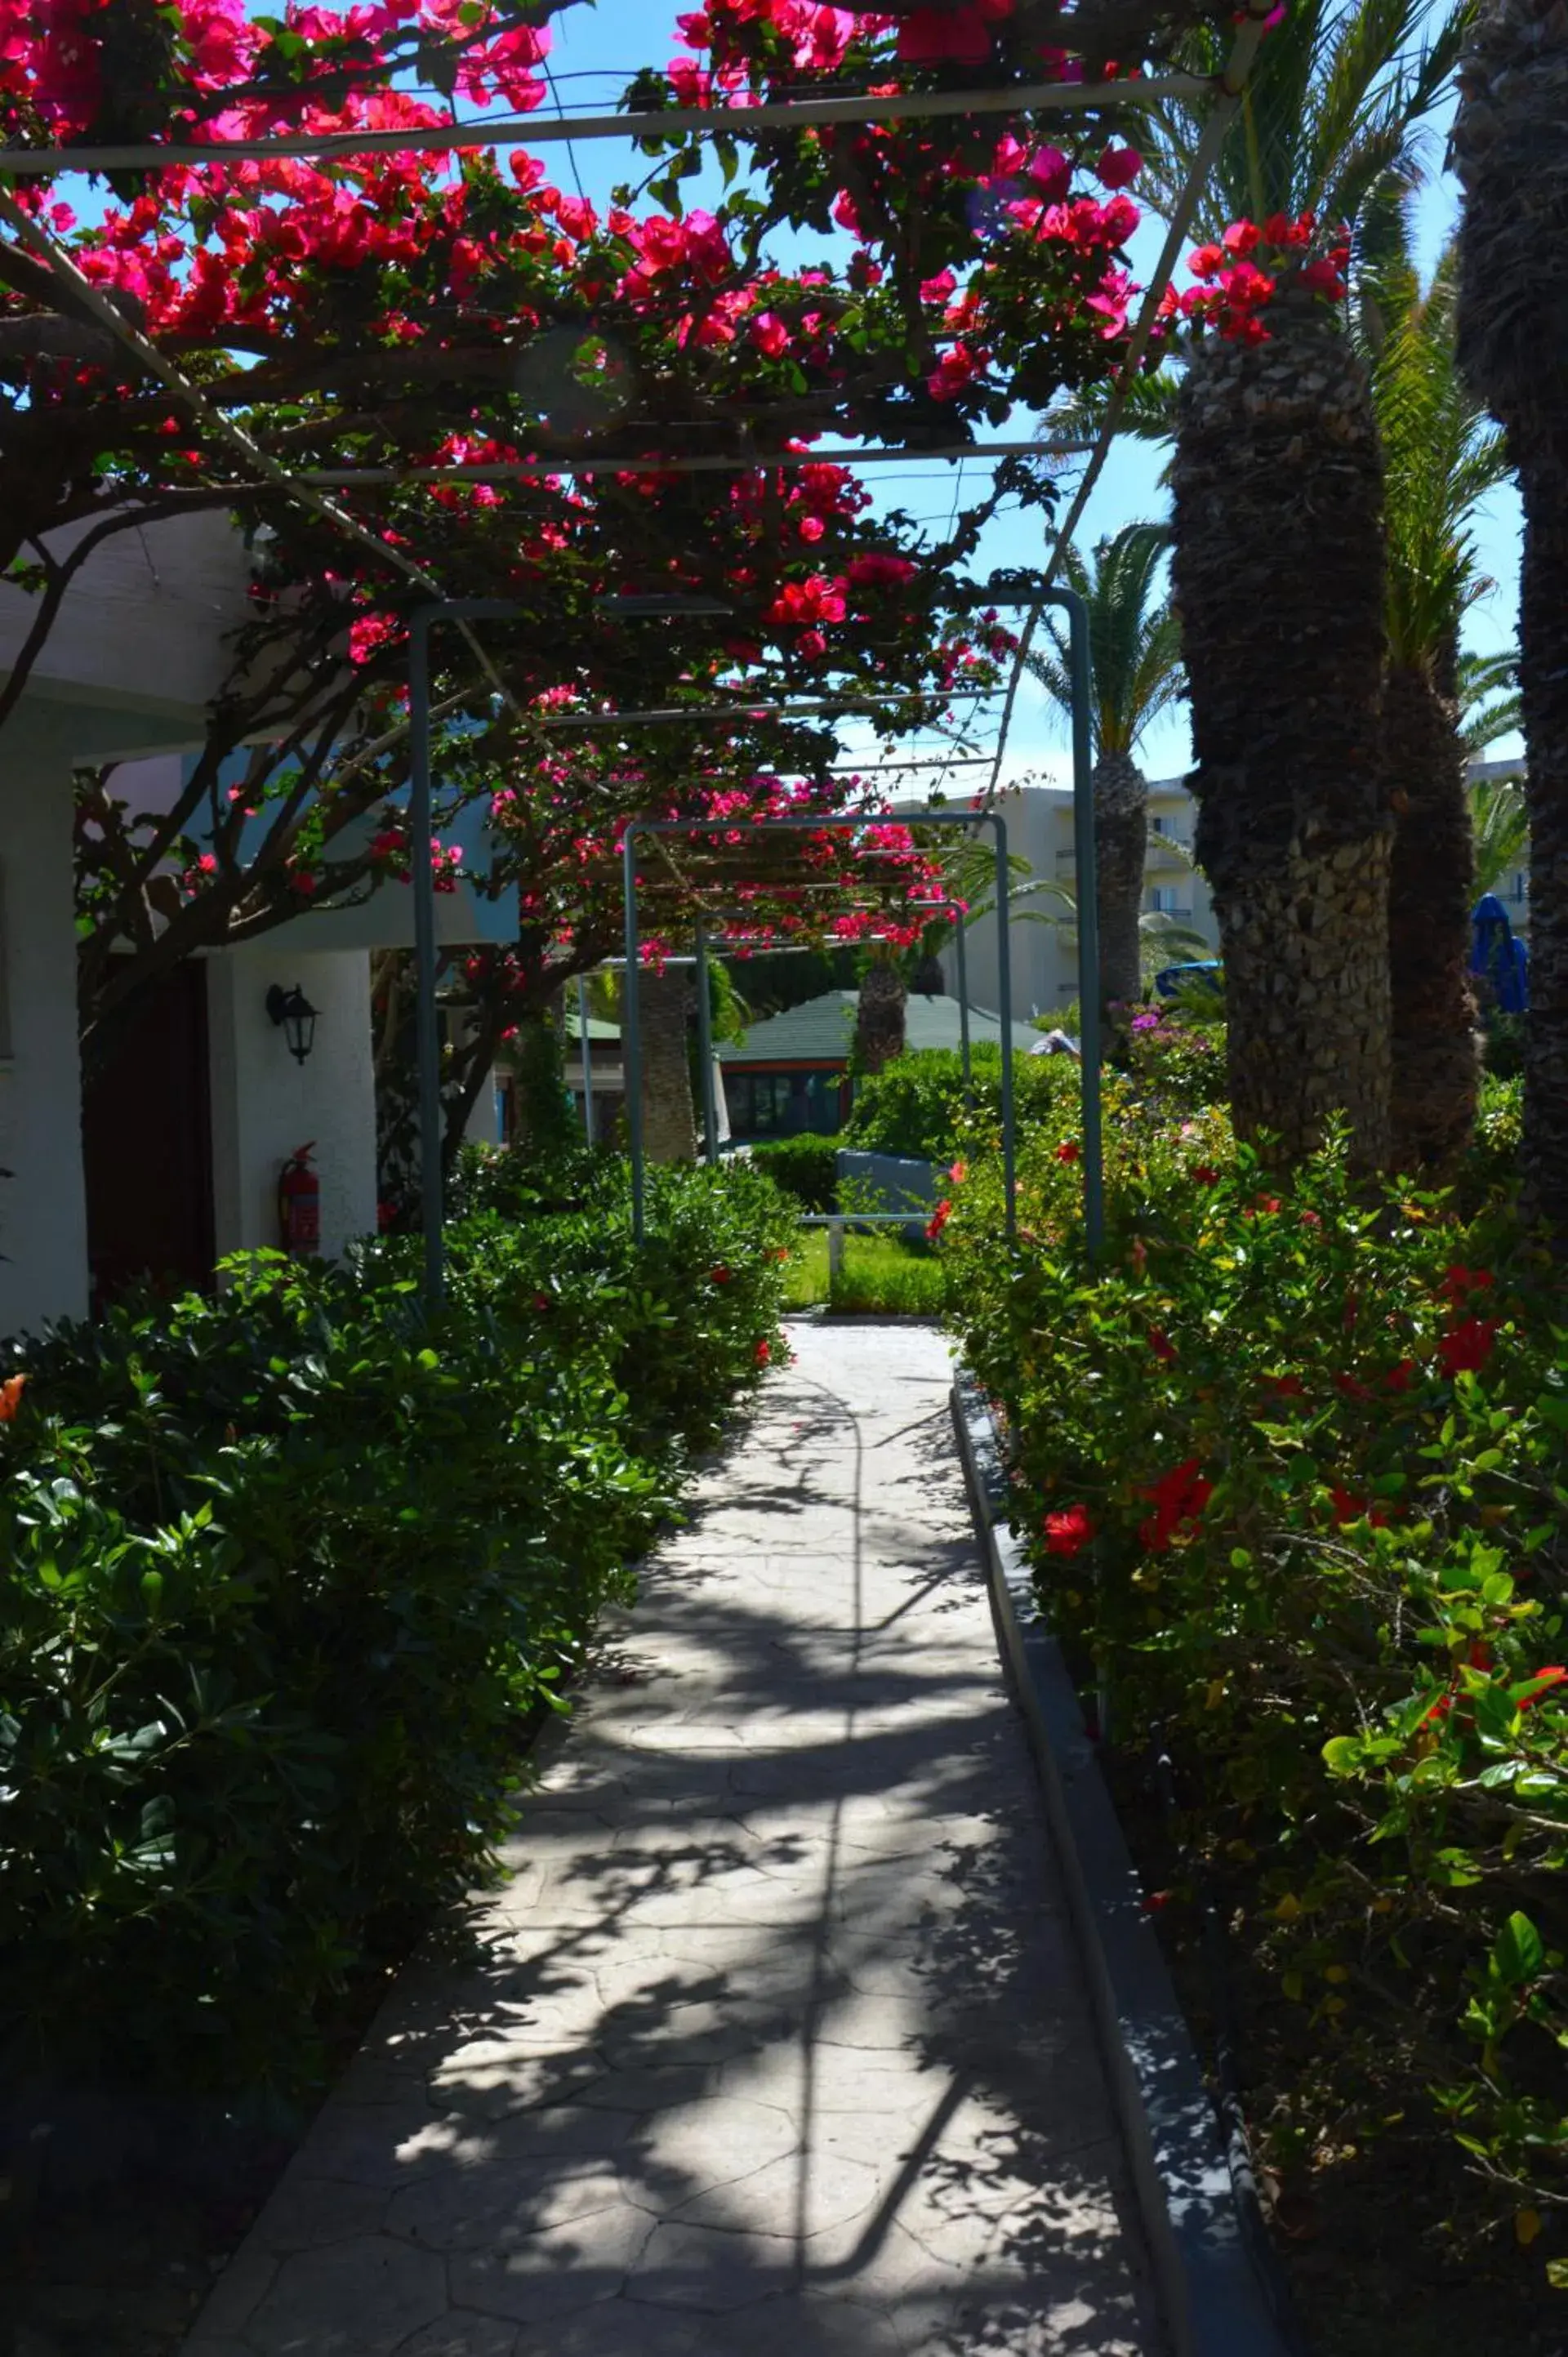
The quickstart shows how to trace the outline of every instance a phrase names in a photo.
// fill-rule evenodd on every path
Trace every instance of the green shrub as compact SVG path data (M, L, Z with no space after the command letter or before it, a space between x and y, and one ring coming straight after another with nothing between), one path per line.
M812 1134L766 1142L752 1148L753 1160L779 1187L809 1211L826 1212L836 1208L836 1155L843 1140L838 1136L824 1136Z
M880 1073L862 1083L841 1142L860 1150L943 1162L949 1162L975 1130L999 1125L1001 1115L1001 1052L998 1046L977 1042L972 1052L972 1084L966 1092L960 1052L944 1049L915 1051L891 1060ZM1073 1058L1014 1055L1015 1114L1020 1127L1052 1119L1063 1099L1076 1096L1079 1069Z
M356 1962L397 1944L434 1905L468 1888L510 1816L528 1714L551 1701L606 1598L628 1592L627 1568L679 1497L685 1444L711 1435L734 1393L778 1347L776 1308L790 1223L774 1189L750 1171L650 1173L649 1244L632 1249L623 1166L584 1168L580 1200L523 1222L476 1209L452 1227L450 1301L427 1319L415 1286L416 1240L386 1240L341 1270L262 1254L233 1264L222 1296L135 1306L9 1349L28 1379L16 1415L0 1427L0 2011L10 2067L91 2068L222 2088L297 2085L317 2070L316 2026ZM482 1180L496 1198L530 1181L493 1169Z
M1267 1178L1214 1107L1176 1107L1119 1080L1107 1088L1108 1236L1100 1269L1086 1266L1072 1126L1031 1135L1020 1158L1020 1254L1001 1245L1001 1177L993 1157L977 1157L958 1186L941 1248L965 1355L1004 1412L1015 1469L1015 1513L1035 1553L1040 1592L1087 1689L1107 1693L1119 1757L1167 1749L1177 1765L1181 1832L1258 1973L1279 2075L1266 2136L1275 2162L1401 2134L1457 2135L1495 2218L1562 2201L1568 2147L1568 1700L1563 1608L1568 1555L1568 1306L1560 1274L1496 1190L1462 1220L1450 1196L1353 1186L1338 1141L1286 1181ZM1497 1152L1517 1115L1507 1092L1489 1093L1477 1157Z

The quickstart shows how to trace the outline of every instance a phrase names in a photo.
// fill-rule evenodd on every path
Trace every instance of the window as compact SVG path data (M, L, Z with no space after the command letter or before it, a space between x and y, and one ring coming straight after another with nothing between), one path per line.
M1151 909L1155 912L1174 913L1176 907L1176 894L1174 887L1153 887L1149 895Z
M1516 904L1522 903L1527 896L1527 877L1525 872L1518 871L1512 877L1509 891L1509 899Z

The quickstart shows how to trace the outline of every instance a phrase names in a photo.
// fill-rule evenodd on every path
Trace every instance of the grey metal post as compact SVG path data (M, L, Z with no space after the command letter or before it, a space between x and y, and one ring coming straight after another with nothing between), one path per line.
M719 1160L717 1107L714 1083L706 927L699 919L695 931L695 978L699 1052L701 1067L704 1125L705 1159L711 1168Z
M444 1290L443 1199L439 1033L436 1000L436 956L430 736L429 632L439 608L424 606L412 614L410 625L410 841L416 979L416 1043L421 1204L425 1299L434 1308Z
M1098 931L1097 856L1090 729L1091 692L1088 612L1083 598L1072 590L1048 590L1046 601L1063 608L1069 616L1072 711L1074 826L1080 1041L1080 1103L1084 1214L1087 1248L1091 1262L1098 1257L1103 1240L1103 1159L1101 1086L1100 963Z
M1004 1193L1004 1232L1009 1243L1015 1242L1016 1230L1015 1108L1014 1103L1008 850L1006 826L1000 815L993 813L985 814L994 832L998 942L998 1010L1002 1050L1001 1079Z
M956 968L961 1010L961 1040L962 1069L966 1098L971 1093L972 1073L971 1034L964 920L961 912L958 920L955 942Z
M622 986L621 1029L622 1061L631 1187L633 1240L640 1245L644 1236L643 1115L638 975L639 933L635 855L636 822L628 825L623 841L623 884L625 923L625 963Z
M579 975L577 985L580 1060L583 1080L585 1137L590 1147L595 1142L595 1115L591 1056L588 1028L588 1012L585 977Z

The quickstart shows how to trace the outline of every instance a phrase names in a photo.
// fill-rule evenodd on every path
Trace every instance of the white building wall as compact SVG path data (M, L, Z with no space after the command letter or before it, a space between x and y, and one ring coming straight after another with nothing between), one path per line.
M18 714L0 736L0 1165L12 1174L0 1187L0 1333L31 1330L51 1318L85 1316L88 1304L86 1208L81 1147L69 744L59 727Z
M1009 930L1013 1011L1015 1021L1048 1016L1078 998L1077 937L1070 909L1047 890L1014 901ZM1178 920L1204 937L1210 953L1217 952L1218 931L1206 880L1186 862L1175 858L1168 848L1173 839L1190 852L1196 807L1180 780L1159 780L1149 787L1150 832L1143 906L1154 909L1157 890ZM1037 881L1074 890L1076 871L1071 793L1063 788L1027 788L1001 794L996 805L1007 829L1009 856L1022 856ZM997 927L989 914L966 931L965 946L971 1004L994 1013L998 1006ZM950 990L956 991L956 963L950 947L941 957ZM1165 824L1164 840L1154 825L1156 816Z
M301 952L274 938L213 956L209 964L209 1021L215 1224L218 1254L280 1244L275 1190L282 1168L295 1149L313 1140L319 1180L321 1254L337 1257L352 1239L375 1232L377 1214L374 1093L369 953L362 952ZM312 1053L302 1066L289 1052L285 1034L265 1011L272 985L300 988L318 1012Z

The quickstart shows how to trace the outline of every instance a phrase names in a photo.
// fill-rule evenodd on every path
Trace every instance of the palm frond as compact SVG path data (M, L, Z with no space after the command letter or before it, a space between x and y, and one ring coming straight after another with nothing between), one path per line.
M1095 759L1108 751L1132 751L1149 725L1182 694L1179 630L1167 600L1157 596L1155 583L1169 542L1165 525L1142 522L1130 523L1096 547L1090 566L1075 547L1065 552L1064 568L1069 584L1083 597L1088 608L1092 709L1091 744ZM1028 668L1061 709L1072 709L1068 631L1053 616L1046 620L1047 645L1025 657Z
M1508 877L1528 866L1530 834L1526 799L1520 786L1510 780L1482 780L1470 788L1471 816L1476 847L1476 888L1478 894L1497 890Z

